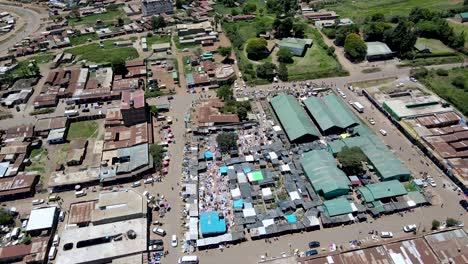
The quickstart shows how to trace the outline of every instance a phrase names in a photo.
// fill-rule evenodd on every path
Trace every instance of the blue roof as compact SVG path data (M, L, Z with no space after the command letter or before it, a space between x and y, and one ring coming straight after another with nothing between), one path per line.
M210 151L206 151L205 154L204 153L206 159L212 159L213 157L213 153Z
M217 212L205 212L200 214L200 228L202 235L208 235L221 234L225 233L227 229L226 227L226 223L225 219L220 219L219 217L219 213Z
M234 208L242 208L243 206L243 200L241 199L237 200L236 199L233 203Z
M186 74L186 81L188 85L193 85L195 82L192 74L190 73L188 74Z
M3 177L8 169L10 162L4 162L0 163L0 177Z
M290 223L294 223L297 222L297 219L295 215L293 214L287 214L289 215L285 215L286 220Z
M244 169L243 167L243 172L246 173L247 173L251 172L251 168L249 167L245 167Z
M220 167L220 173L222 174L226 174L228 170L228 167L227 166L224 166Z

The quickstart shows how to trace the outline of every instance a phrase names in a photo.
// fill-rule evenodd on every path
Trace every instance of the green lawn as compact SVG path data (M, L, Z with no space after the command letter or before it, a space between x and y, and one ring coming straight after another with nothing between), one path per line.
M214 6L215 12L222 14L231 14L231 10L237 8L240 12L242 11L242 7L225 7L223 4L219 3ZM259 9L262 8L264 9L264 12L266 12L266 6L265 8L266 2L267 1L261 0L249 0L244 2L244 4L251 3L255 3L257 6L257 11L256 13L258 14Z
M40 173L45 173L46 162L48 153L46 149L41 148L39 149L33 149L31 152L30 157L31 161L31 165L25 167L25 171L29 172L34 171L36 171Z
M103 44L104 47L102 48L96 43L91 44L77 47L65 50L64 52L72 53L73 55L78 56L82 59L93 62L98 63L102 63L106 62L111 63L117 63L128 60L134 59L140 57L136 49L132 47L115 47L113 43L119 40L110 40L108 41L104 41Z
M464 1L444 0L361 0L357 1L353 0L344 0L342 1L338 1L336 5L330 6L325 6L324 8L336 11L342 18L348 17L357 20L363 20L366 16L378 13L383 13L388 16L397 15L406 15L415 7L428 8L434 10L447 10L453 8L461 7Z
M92 121L88 121L74 122L70 125L67 136L67 140L71 140L81 138L96 138L98 134L98 129L99 125L98 122L91 120Z
M293 57L294 61L292 64L288 64L288 72L289 80L304 80L325 77L341 75L341 66L337 60L331 56L327 54L327 52L320 43L324 42L321 36L315 28L309 27L306 33L308 37L313 39L312 47L308 49L304 57Z
M82 35L78 36L74 36L70 37L70 41L73 46L74 46L86 43L89 39L94 40L100 39L96 33L93 33L91 34Z
M418 37L416 44L420 44L425 46L431 49L433 54L444 53L452 53L455 51L444 44L439 40L435 39L419 38Z
M84 17L80 19L81 20L75 18L69 19L69 25L71 26L85 24L95 24L97 20L100 20L105 23L110 22L116 22L118 18L123 17L121 18L126 18L125 14L120 10L114 10L101 14L93 15Z
M450 21L449 22L449 23L453 28L456 33L459 33L463 31L465 32L465 44L464 46L467 50L468 48L468 25L467 23L463 24L458 23Z
M184 56L183 59L184 70L184 74L192 73L194 71L194 67L190 66L192 65L187 63L187 61L192 57L190 56Z
M421 80L426 86L443 98L452 104L458 109L465 115L468 115L468 70L460 68L449 70L449 76L441 76L437 75L435 70L431 70L428 75ZM452 82L456 78L464 78L465 84L465 89L461 89L453 85Z
M155 35L151 36L153 37L146 37L147 41L148 48L151 49L152 45L155 44L165 43L169 43L171 42L171 38L169 37L163 37Z

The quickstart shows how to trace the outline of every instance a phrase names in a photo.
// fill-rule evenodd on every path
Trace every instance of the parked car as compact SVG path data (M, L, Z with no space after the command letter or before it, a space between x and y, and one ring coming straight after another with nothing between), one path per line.
M467 211L468 211L468 201L466 200L460 200L459 202L462 207Z
M412 77L410 77L410 81L417 83L418 81L416 78Z
M432 179L428 179L428 183L433 187L436 187L437 186L436 182Z
M144 180L144 184L150 184L154 182L154 179L152 178L148 178Z
M312 250L308 251L304 254L308 257L309 256L312 256L318 254L318 251L314 249Z
M83 190L77 191L75 192L75 196L78 197L86 196L87 194L87 193L85 189L81 189Z
M417 226L416 224L409 224L411 225L407 225L403 227L404 232L411 232L415 230L416 230Z
M50 196L49 194L48 201L51 202L52 202L60 200L60 196L51 194Z
M36 199L32 201L32 205L39 205L44 203L44 199Z
M369 122L371 125L375 125L375 122L373 118L371 118L370 117Z
M171 246L173 247L177 247L178 244L177 237L175 234L173 234L171 240Z
M63 222L65 219L65 211L61 211L59 215L59 220Z
M380 129L379 132L384 136L388 135L387 134L387 133L384 129Z
M166 231L160 228L155 227L152 231L154 231L152 232L158 235L163 236L167 235L166 234Z
M313 248L320 247L320 242L318 241L312 241L308 243L309 248Z
M384 231L382 233L381 231L380 237L383 238L391 238L393 237L393 233L392 232Z
M141 186L141 182L139 181L135 181L137 182L133 182L131 186L135 188L136 187L137 187Z

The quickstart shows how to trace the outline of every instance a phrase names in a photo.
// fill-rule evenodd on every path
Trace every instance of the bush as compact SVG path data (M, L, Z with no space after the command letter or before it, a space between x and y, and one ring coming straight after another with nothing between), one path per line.
M452 80L452 84L456 87L462 89L467 90L468 88L467 80L461 76L457 76Z
M437 75L442 76L448 76L448 74L449 74L447 70L443 69L437 69L436 72Z
M440 221L434 219L432 222L432 228L430 229L435 230L437 230L440 226L441 222L440 224Z
M323 28L322 31L327 37L331 39L335 39L336 35L336 29L334 28Z
M421 78L427 76L429 72L426 67L420 67L418 68L413 69L410 71L410 75L415 78Z
M10 213L3 209L0 209L0 225L7 225L11 223L13 219L13 217Z
M280 48L277 54L278 60L279 62L288 63L292 63L293 61L293 55L289 49L284 48Z
M247 55L249 59L258 60L268 57L269 53L267 47L267 42L265 39L261 38L253 38L248 41L246 48Z
M456 219L452 218L447 218L446 223L447 227L452 227L458 225L458 221Z
M280 63L278 71L278 76L281 81L287 81L288 79L288 70L285 64L284 63Z

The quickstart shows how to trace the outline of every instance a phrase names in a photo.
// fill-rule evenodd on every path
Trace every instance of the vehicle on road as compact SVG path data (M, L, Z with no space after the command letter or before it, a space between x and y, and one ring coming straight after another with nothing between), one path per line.
M164 250L163 240L159 239L153 239L149 241L149 250L152 251L160 251Z
M369 118L368 120L371 125L375 125L375 122L373 118Z
M160 228L155 227L154 229L153 227L153 231L152 229L153 233L154 233L161 236L165 236L166 235L166 231Z
M313 248L320 247L320 242L318 241L311 241L312 242L309 242L308 246L310 247L308 248Z
M152 178L148 178L144 180L144 184L150 184L154 182L154 179Z
M416 78L412 77L410 77L410 81L417 83L418 81Z
M171 246L173 247L177 247L178 244L177 237L175 234L173 234L171 240Z
M193 256L184 256L178 259L178 264L197 264L199 263L198 256L197 256L191 255Z
M135 181L137 182L133 182L131 186L134 188L137 187L141 186L141 182L139 181Z
M48 200L50 202L52 202L60 200L60 196L56 195L51 195L53 194L49 195Z
M417 226L416 224L409 224L411 225L407 225L403 227L404 232L411 232L416 230Z
M428 183L433 187L436 187L437 186L436 182L432 179L428 179Z
M386 130L382 129L380 129L379 132L384 136L388 135L387 134Z
M363 113L364 111L364 107L358 102L353 102L352 105L359 113Z
M468 210L468 201L466 200L460 200L459 203L467 212Z
M32 205L39 205L44 203L44 199L34 199L36 200L32 200Z
M59 219L62 223L65 219L65 211L61 211L59 214Z
M59 235L57 233L54 237L53 242L53 246L57 247L59 245L60 239Z
M75 192L75 196L78 197L86 196L87 194L86 190L84 188L83 190L77 191Z
M312 250L308 251L304 254L308 257L309 256L312 256L318 254L318 251L314 249Z
M383 238L391 238L393 237L393 233L392 232L384 231L382 233L381 231L380 237Z
M64 111L64 116L68 117L75 116L79 115L79 112L76 110L68 110Z
M52 246L49 252L48 257L49 260L54 260L56 256L57 252L57 248L54 246Z

